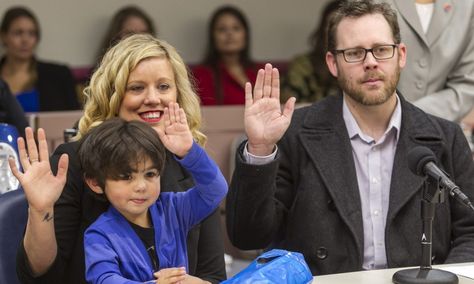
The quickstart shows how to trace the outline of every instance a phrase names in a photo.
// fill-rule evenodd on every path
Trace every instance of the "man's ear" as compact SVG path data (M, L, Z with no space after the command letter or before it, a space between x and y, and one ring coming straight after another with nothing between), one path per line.
M88 178L84 178L86 183L92 191L93 191L98 194L104 194L104 192L102 188L99 185L96 179Z
M337 78L338 74L337 64L336 60L336 56L331 52L328 51L326 54L326 63L329 70L332 75Z

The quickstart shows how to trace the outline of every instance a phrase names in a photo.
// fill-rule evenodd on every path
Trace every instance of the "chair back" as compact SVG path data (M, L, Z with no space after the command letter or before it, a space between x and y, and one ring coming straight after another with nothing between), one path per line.
M16 272L16 256L19 245L22 240L27 220L27 213L28 209L27 201L24 194L23 189L20 189L8 192L0 195L0 283L16 284L19 283Z
M9 166L8 161L9 157L13 157L17 166L20 170L20 166L18 152L17 140L19 136L17 129L13 126L9 124L4 123L0 123L0 194L10 191L18 189L20 187L19 182L13 175Z

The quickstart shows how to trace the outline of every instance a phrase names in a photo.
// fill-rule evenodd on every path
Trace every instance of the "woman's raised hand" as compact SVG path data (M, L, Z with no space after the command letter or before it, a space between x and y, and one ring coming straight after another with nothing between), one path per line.
M183 109L179 107L178 103L171 102L168 106L164 111L164 131L160 129L156 129L161 140L164 146L171 152L177 156L181 158L187 154L191 148L193 143L193 137L188 124L187 121L186 115Z
M45 131L40 128L37 133L38 139L38 147L37 147L33 131L30 127L25 128L26 143L22 137L18 138L18 146L20 162L24 172L20 172L16 165L15 161L10 157L9 164L13 174L19 181L22 186L31 209L41 212L53 207L60 195L66 182L67 171L68 167L68 158L67 154L63 154L59 160L57 173L55 176L51 170L49 159L49 154Z
M253 92L252 94L252 87L250 83L246 83L245 90L245 108L244 121L245 129L248 139L248 151L254 155L265 156L271 154L275 145L281 138L289 126L294 109L295 102L295 98L288 99L282 112L280 102L280 82L278 69L272 67L272 65L267 63L264 70L259 69Z

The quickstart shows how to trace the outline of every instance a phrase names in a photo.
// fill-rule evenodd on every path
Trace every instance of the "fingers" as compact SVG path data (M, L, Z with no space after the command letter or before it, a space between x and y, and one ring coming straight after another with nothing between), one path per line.
M271 81L271 94L270 96L279 100L280 96L280 83L279 72L277 68L273 68L271 74L272 72Z
M170 121L171 124L176 123L177 119L176 113L177 111L176 106L177 104L173 102L171 102L168 106Z
M263 89L263 97L269 98L271 96L272 86L272 65L268 63L265 66L264 76Z
M253 99L256 100L263 98L275 98L279 99L280 93L280 82L279 73L277 68L273 68L271 64L267 63L264 69L261 69L258 71L253 94ZM246 85L245 96L246 94L246 104L250 102L249 93L251 94L251 88L248 92Z
M57 172L56 177L60 179L66 179L68 167L69 161L68 161L69 159L67 154L62 154L59 160L58 164L58 168Z
M263 85L265 73L263 69L260 69L257 74L257 77L255 82L254 91L254 99L257 100L262 98L263 94Z
M182 124L186 124L187 126L187 120L186 115L184 111L184 109L180 108L178 109L179 117L179 122Z
M245 107L247 107L247 108L251 106L253 102L252 93L252 86L250 82L247 82L245 85Z
M33 130L29 127L28 126L25 130L26 141L27 147L28 157L31 163L38 161L39 161L39 157L38 150L36 144L36 140L35 142Z
M170 115L170 111L168 107L167 106L164 110L164 118L163 116L164 124L165 128L170 126L171 124Z
M19 155L20 162L22 166L24 171L29 169L30 165L30 163L28 157L28 156L25 145L25 140L21 137L17 140ZM26 128L25 131L26 133Z
M46 136L44 129L40 128L38 130L38 137L39 157L39 161L44 161L49 159L49 154L48 147L47 143Z
M184 111L184 109L180 108L179 104L177 103L171 102L168 106L164 111L165 126L169 126L175 123L186 124L187 124L187 120L186 115Z
M15 177L21 182L22 176L23 175L19 170L17 166L14 158L13 157L9 157L8 160L9 165L12 172Z
M184 281L186 277L186 271L184 267L181 267L177 268L166 268L154 273L154 276L158 279L158 283L179 283L180 281Z
M294 97L292 97L288 99L284 106L283 112L283 116L289 117L290 121L293 114L295 108L295 104L296 98Z

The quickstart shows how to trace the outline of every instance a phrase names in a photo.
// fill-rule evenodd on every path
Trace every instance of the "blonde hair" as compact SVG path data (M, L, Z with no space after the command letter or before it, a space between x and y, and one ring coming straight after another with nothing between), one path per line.
M92 128L98 125L107 119L118 116L120 105L124 96L127 82L130 72L143 60L153 57L164 57L169 61L172 67L175 77L177 89L177 103L184 109L190 129L195 140L199 144L204 146L207 138L200 130L201 124L201 118L200 101L194 90L193 85L188 74L188 70L182 59L173 46L148 34L135 34L124 39L109 49L91 78L90 83L84 90L86 101L84 108L84 114L79 123L79 132L75 139L79 139L83 136Z

